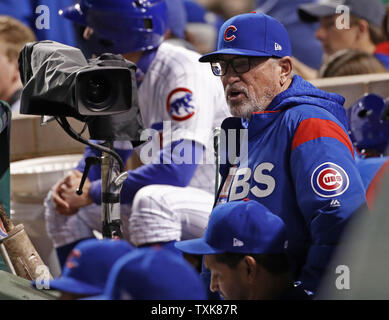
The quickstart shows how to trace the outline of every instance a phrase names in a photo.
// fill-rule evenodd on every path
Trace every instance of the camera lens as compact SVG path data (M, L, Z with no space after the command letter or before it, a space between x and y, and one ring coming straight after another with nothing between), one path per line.
M102 104L107 101L110 95L111 91L111 87L109 82L107 78L101 75L94 75L87 81L86 90L86 96L88 103L92 104L94 108L102 108L107 106L103 105Z

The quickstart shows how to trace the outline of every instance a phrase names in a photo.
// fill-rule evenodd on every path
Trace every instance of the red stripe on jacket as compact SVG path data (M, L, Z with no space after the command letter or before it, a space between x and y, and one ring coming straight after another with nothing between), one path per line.
M292 144L292 151L299 146L304 143L321 137L327 137L336 139L345 145L349 149L354 159L354 149L350 139L346 132L337 124L330 120L325 120L317 118L310 118L305 120L301 121L295 133L294 138Z

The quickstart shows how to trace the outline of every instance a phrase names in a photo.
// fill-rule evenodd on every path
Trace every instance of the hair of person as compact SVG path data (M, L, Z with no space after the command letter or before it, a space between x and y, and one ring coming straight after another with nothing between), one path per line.
M9 16L0 15L0 39L1 47L4 51L10 61L12 62L17 60L20 52L26 43L36 41L36 37L33 31L29 27L25 25L20 21L16 19Z
M388 20L388 10L387 8L385 17L381 26L377 26L371 23L369 23L369 34L371 42L375 45L377 45L380 43L388 40L389 31ZM356 25L360 20L364 20L362 18L355 16L351 14L350 17L350 25Z
M364 74L381 73L385 73L388 71L374 55L358 50L351 49L347 49L338 52L328 58L327 62L323 64L319 72L319 78L335 77L355 75Z
M226 264L230 269L235 269L239 263L239 262L243 260L245 256L250 256L255 259L255 261L268 271L270 273L274 275L281 275L289 272L291 267L290 262L286 254L255 254L233 253L224 253L220 254L216 254L215 258L218 263Z

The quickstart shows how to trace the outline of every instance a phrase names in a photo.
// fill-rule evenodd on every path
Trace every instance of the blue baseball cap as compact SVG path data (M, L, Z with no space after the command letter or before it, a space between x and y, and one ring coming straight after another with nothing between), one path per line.
M202 238L176 242L175 246L180 250L186 253L205 255L227 253L268 254L277 254L286 253L287 243L288 245L285 226L281 218L273 214L264 206L255 200L246 200L229 202L216 206L213 210L211 214L207 229Z
M231 18L224 23L220 29L218 37L218 43L217 50L202 56L199 60L201 62L211 62L216 56L224 54L229 55L254 56L263 57L277 57L281 58L285 56L292 56L291 45L288 33L282 24L275 19L262 13L253 13L244 14L238 15Z
M119 259L112 269L103 295L88 298L87 300L205 300L207 297L205 287L197 272L185 259L163 248L149 247L147 248L140 248L126 255Z
M166 3L167 7L168 21L168 27L173 35L184 40L185 36L185 29L187 21L187 14L182 0L167 0Z
M380 27L384 21L386 11L385 6L382 0L368 0L370 1L362 0L319 0L318 2L302 4L298 8L298 13L301 20L305 22L316 22L320 18L335 15L344 12L337 9L341 7L341 5L349 8L351 14L364 19L370 23Z
M63 270L62 276L53 280L49 281L49 287L52 289L83 295L97 295L103 293L109 273L116 260L135 249L127 241L121 240L115 240L105 239L101 240L93 239L89 239L79 243L71 252L68 257Z
M223 23L224 23L224 19L220 16L210 11L206 10L206 8L198 3L192 0L182 0L186 11L187 19L187 23L199 23L211 25L219 30Z

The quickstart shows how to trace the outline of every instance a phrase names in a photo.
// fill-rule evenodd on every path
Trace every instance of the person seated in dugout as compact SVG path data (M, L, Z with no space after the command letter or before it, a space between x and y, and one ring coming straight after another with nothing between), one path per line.
M384 73L389 72L374 55L359 50L349 49L339 51L331 56L321 67L319 71L319 78L339 77L346 76L380 73Z
M89 239L79 243L70 253L66 261L63 271L62 276L44 283L39 280L33 281L32 285L38 289L44 288L60 291L60 300L75 300L81 298L98 295L103 293L109 273L115 262L121 257L135 249L125 240L115 240L105 239L101 240L93 239Z
M319 22L320 25L316 32L315 36L322 44L324 55L324 61L330 56L341 50L348 49L356 49L373 55L389 70L389 44L387 36L388 29L386 8L381 0L361 1L363 0L347 0L343 1L333 0L321 0L316 2L299 5L298 12L301 20L308 23L315 22ZM296 59L294 61L295 71L307 80L318 78L318 71L310 68Z
M202 238L176 242L175 246L184 253L204 255L204 264L211 272L210 290L214 292L218 291L224 300L303 300L312 298L312 293L303 289L302 282L294 282L286 250L288 245L286 229L282 219L272 213L265 207L257 201L246 199L242 201L234 201L219 205L212 211L207 230Z
M88 297L86 300L205 300L207 296L204 285L195 269L184 259L180 256L162 247L153 246L153 247L140 248L122 257L116 262L112 268L107 281L103 295ZM164 307L156 307L151 310L151 314L164 314Z

